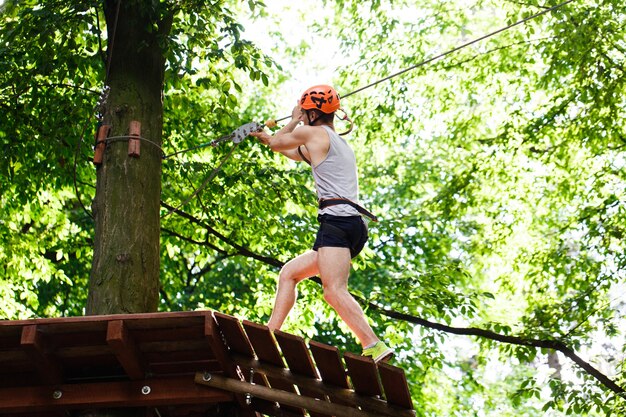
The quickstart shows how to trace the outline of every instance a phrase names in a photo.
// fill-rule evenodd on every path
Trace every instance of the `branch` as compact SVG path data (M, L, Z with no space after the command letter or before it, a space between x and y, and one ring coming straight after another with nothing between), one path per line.
M171 302L167 293L163 288L162 285L159 289L159 293L165 302L165 303L171 310L172 306Z
M208 242L201 242L185 236L171 230L161 227L161 231L179 239L199 246L206 246L212 249L222 255L226 257L231 256L224 250Z
M255 259L264 263L277 267L282 267L283 263L275 259L257 254L240 245L223 235L206 223L187 213L180 209L178 209L164 202L160 202L162 206L185 219L206 229L208 233L214 236L236 249L238 254Z
M595 368L589 363L585 361L570 348L562 342L555 340L527 339L522 337L502 335L489 330L471 327L467 328L454 327L429 321L412 315L385 308L354 295L353 296L361 303L375 310L388 317L416 324L436 330L457 335L476 336L504 343L539 348L555 350L562 353L612 391L623 397L625 396L626 390Z

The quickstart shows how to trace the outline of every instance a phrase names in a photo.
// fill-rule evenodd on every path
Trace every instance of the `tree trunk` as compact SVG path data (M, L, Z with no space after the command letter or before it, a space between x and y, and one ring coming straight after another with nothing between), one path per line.
M162 155L160 151L162 130L164 56L158 40L169 31L169 23L159 22L151 2L107 0L105 7L109 44L108 48L109 66L108 84L111 88L103 122L111 126L109 137L128 136L131 121L141 122L141 136L152 142L140 140L140 157L133 157L128 154L129 138L110 139L107 144L102 163L97 169L96 196L92 206L95 220L94 253L86 312L92 314L134 313L156 311L159 297L159 236L160 224L159 213ZM160 23L158 29L152 25Z

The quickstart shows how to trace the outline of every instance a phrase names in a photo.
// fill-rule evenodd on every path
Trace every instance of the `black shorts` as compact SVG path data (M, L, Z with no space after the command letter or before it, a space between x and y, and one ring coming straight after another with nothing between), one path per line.
M368 239L368 230L366 225L361 216L337 216L326 214L317 216L320 224L313 250L317 250L321 247L342 247L349 248L352 258L356 257L363 249Z

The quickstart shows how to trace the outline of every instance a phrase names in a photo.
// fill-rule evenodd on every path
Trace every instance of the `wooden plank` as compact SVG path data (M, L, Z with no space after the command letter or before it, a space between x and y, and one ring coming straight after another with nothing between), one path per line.
M30 359L27 353L23 350L12 349L8 351L4 350L0 351L0 372L4 371L8 367L26 363L30 363Z
M292 335L278 330L273 332L279 344L284 357L290 370L295 373L315 379L319 379L318 372L314 365L311 357L304 341L301 337ZM315 391L307 389L307 385L298 385L301 394L307 396L318 399L325 402L327 399L325 395L318 395ZM333 414L320 414L311 409L309 414L313 417L323 417Z
M209 344L216 359L221 363L224 373L231 378L242 380L244 377L239 368L232 360L229 355L228 347L225 342L223 334L218 324L216 315L221 313L216 312L212 314L208 313L205 317L205 336ZM241 413L243 417L252 417L257 415L247 402L244 394L239 393L234 396L241 409ZM269 407L265 414L274 415L275 410ZM263 404L259 407L264 408Z
M47 384L57 384L62 382L62 372L60 368L51 357L48 353L45 339L38 330L38 326L33 324L22 327L21 340L21 346L27 353L35 366L39 372L39 375L42 381Z
M317 371L310 356L304 340L300 337L277 330L274 334L281 348L284 357L291 371L303 375L313 378L319 378Z
M146 352L141 354L145 357L148 364L159 362L171 362L182 361L201 360L205 360L216 359L207 354L207 352L203 352L195 350L191 351L181 350L168 352L165 351L161 352Z
M202 354L201 356L207 356L211 352L206 350L206 341L202 338L198 339L189 339L169 340L145 342L137 344L142 352L156 352L187 351L197 351Z
M241 325L240 321L235 317L217 312L215 312L214 316L219 326L219 329L224 337L227 345L232 350L240 354L246 355L251 357L255 356L252 346Z
M253 358L256 356L251 343L242 326L241 322L235 317L221 313L215 311L214 316L218 324L220 330L225 339L226 345L230 347L231 353L238 353ZM252 376L252 382L268 386L268 382L264 375L260 374L254 374L251 369L241 369L240 371L245 381L251 382L250 379ZM272 410L277 407L277 404L270 403L264 400L251 398L248 394L246 401L252 403L253 408L260 411L265 410Z
M173 378L151 379L140 381L127 381L58 385L0 389L0 413L51 411L61 409L113 407L136 407L159 406L182 404L200 404L229 402L233 401L233 394L215 389L206 389L195 384L191 376ZM145 393L144 387L149 387L149 392Z
M297 386L306 386L308 391L321 395L327 395L333 403L338 403L355 407L359 407L364 410L377 413L381 416L396 417L414 417L415 413L411 410L406 409L391 405L379 398L370 397L357 395L352 389L342 388L326 384L322 381L294 373L287 369L274 366L242 355L234 354L233 358L236 363L245 368L253 368L269 376L282 379L291 383Z
M270 363L272 365L284 367L284 363L276 346L276 343L268 327L245 320L243 322L243 326L259 359L259 360Z
M85 357L105 356L113 354L111 347L105 344L100 345L88 346L68 346L61 348L55 349L55 357L62 359L69 359ZM79 333L75 337L79 338Z
M268 327L245 320L243 320L243 326L250 340L259 360L280 368L284 368L285 364L276 345L276 341ZM266 375L269 386L288 392L297 393L295 386L284 379ZM285 410L296 415L304 416L304 410L301 408L297 408L284 404L280 404L281 410Z
M413 406L404 370L385 363L379 363L378 366L379 373L384 390L387 402L408 409L413 409Z
M184 342L204 339L204 333L203 322L198 325L193 325L189 327L182 328L178 327L143 329L133 329L133 336L137 344L144 345L152 343L158 343L174 341L179 341Z
M86 329L79 331L69 331L71 326L63 329L63 333L53 332L51 326L41 323L39 325L41 329L45 329L45 333L49 343L55 346L55 352L63 349L69 347L106 346L106 332L107 330L106 323L96 330ZM59 325L54 325L55 330L59 329Z
M377 368L375 363L371 358L353 354L347 351L344 355L344 359L347 365L348 373L355 391L359 394L373 397L382 395L382 391L378 377Z
M140 353L134 341L125 325L123 320L113 320L108 323L106 341L117 358L119 362L131 380L136 380L143 379L145 375L145 366L141 358Z
M151 332L157 330L165 330L173 332L184 331L189 328L203 327L203 318L202 314L208 311L198 311L196 312L160 313L128 315L122 315L121 319L127 324L129 329L134 333L137 331L146 330ZM109 321L116 318L113 316Z
M309 347L313 356L322 380L324 383L343 388L350 388L347 378L346 371L340 357L338 349L315 341L309 341ZM337 399L331 398L331 401L340 404L349 404L341 398Z
M322 379L326 383L342 388L350 388L347 379L346 372L340 357L339 350L335 347L327 345L314 341L310 341L309 346Z
M336 415L344 417L380 417L380 414L372 413L357 409L314 399L296 394L270 388L260 385L250 384L243 381L228 378L218 375L206 375L199 372L196 376L195 381L200 384L233 392L246 393L252 393L255 397L303 408L310 410L310 415Z

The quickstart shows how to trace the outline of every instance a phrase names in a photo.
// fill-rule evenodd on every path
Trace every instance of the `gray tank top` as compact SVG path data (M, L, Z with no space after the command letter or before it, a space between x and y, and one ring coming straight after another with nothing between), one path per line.
M343 198L359 204L358 197L359 191L356 162L356 159L353 151L344 138L338 135L333 129L328 126L322 126L327 132L330 139L330 144L328 153L325 159L317 165L312 167L318 199ZM351 216L360 215L356 209L346 204L341 204L324 208L319 210L319 214L329 214L339 216Z

